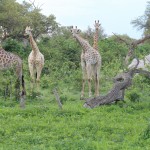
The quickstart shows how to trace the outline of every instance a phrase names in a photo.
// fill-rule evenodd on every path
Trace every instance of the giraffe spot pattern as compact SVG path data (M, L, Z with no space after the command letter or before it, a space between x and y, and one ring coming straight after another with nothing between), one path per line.
M8 52L3 49L0 49L0 67L1 71L3 69L14 67L16 67L16 68L21 66L22 65L22 61L19 56L16 55L12 53Z

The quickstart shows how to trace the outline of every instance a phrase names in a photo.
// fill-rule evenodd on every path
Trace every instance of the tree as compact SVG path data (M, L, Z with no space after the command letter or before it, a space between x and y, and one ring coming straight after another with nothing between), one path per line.
M131 20L131 24L133 24L135 28L136 26L138 30L144 29L144 34L149 34L150 32L150 1L148 1L147 4L146 11L145 9L145 14L142 16L140 16L136 19L132 21Z
M33 32L34 38L36 38L43 34L48 34L49 32L53 33L54 31L58 26L58 24L54 15L49 15L48 17L39 12L41 11L41 9L30 3L28 3L24 1L23 4L20 4L15 1L17 0L0 0L0 26L2 26L4 30L8 33L7 37L11 37L14 38L19 39L24 37L24 30L26 26L30 26L34 29ZM6 38L5 36L4 40Z

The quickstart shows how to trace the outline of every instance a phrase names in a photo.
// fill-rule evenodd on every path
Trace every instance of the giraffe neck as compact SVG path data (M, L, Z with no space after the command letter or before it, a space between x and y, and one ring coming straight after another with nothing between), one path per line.
M33 38L32 34L30 35L29 35L31 47L32 47L33 52L37 52L35 53L39 52L39 49L34 39Z
M86 51L90 51L91 49L91 47L88 41L87 41L78 35L76 34L74 35L77 40L85 52Z
M98 29L95 30L94 39L93 48L97 50L98 50L98 38L99 32L98 34Z

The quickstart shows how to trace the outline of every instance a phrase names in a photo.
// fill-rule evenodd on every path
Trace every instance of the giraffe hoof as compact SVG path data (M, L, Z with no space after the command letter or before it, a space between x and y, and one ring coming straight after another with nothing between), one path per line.
M80 100L84 100L84 99L83 95L81 98L80 96Z

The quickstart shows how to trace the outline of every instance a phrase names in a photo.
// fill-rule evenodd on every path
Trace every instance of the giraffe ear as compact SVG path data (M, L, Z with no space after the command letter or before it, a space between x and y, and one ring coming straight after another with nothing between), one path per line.
M31 32L33 29L31 29L30 25L28 28Z
M79 29L78 28L77 33L80 33L82 31Z
M70 28L70 32L73 32L73 26L68 27Z
M101 26L101 24L98 19L99 26Z

